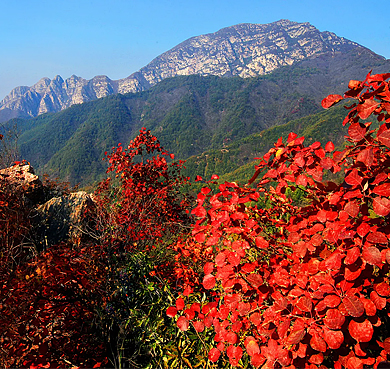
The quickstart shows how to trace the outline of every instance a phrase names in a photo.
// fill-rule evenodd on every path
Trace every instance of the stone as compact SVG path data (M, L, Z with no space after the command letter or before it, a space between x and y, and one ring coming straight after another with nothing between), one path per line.
M29 201L32 206L41 203L45 197L45 193L43 184L39 178L35 173L33 168L30 163L23 161L11 167L0 170L0 179L5 181L6 185L10 187L13 191L22 193Z
M49 247L62 242L69 242L78 243L88 230L88 218L85 217L87 210L92 210L94 206L93 196L83 191L66 194L62 196L52 198L40 206L36 210L36 217L35 221L37 225L36 229L40 240L44 248Z

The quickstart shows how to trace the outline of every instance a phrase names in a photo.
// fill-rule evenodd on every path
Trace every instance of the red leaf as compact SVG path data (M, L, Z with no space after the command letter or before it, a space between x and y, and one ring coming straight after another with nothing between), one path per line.
M353 247L347 251L347 255L345 259L344 258L344 263L348 265L355 263L355 262L358 258L360 255L360 250L357 246Z
M251 309L251 307L250 303L240 302L238 305L237 310L241 316L244 316L248 314Z
M318 211L317 216L318 221L322 222L320 223L325 223L327 219L327 214L326 210L321 209L321 210Z
M361 274L362 272L362 268L359 267L359 265L353 264L348 266L345 269L345 275L344 273L345 280L349 281L353 281L357 279Z
M286 319L281 322L278 327L278 332L279 338L284 339L290 326L290 319Z
M262 236L258 236L257 238L256 236L255 242L257 247L264 249L269 247L269 245L268 241L265 240Z
M295 139L298 135L296 133L290 132L288 136L287 141L289 143Z
M211 274L213 272L214 268L214 263L209 262L205 264L203 268L205 275Z
M366 126L365 126L360 123L355 123L351 124L348 130L348 133L352 140L356 142L361 140L365 137L367 130Z
M368 148L363 150L359 152L359 153L356 160L361 162L363 163L369 168L373 165L374 161L374 159L373 148L371 147Z
M167 316L172 317L176 316L177 312L177 309L174 307L172 306L168 308L166 312Z
M262 318L261 319L261 314L257 312L256 312L252 314L251 315L249 319L252 323L256 326L260 325Z
M325 151L327 152L331 152L333 151L335 146L334 145L330 140L326 145L325 147Z
M348 184L352 186L357 186L361 184L363 178L360 176L356 168L353 168L349 174L345 177L345 182Z
M302 296L299 300L296 306L301 310L304 312L311 312L312 308L312 301L309 297L305 296Z
M193 320L195 317L195 311L190 308L191 309L185 309L184 311L185 317L189 320Z
M357 234L358 232L359 236L363 237L369 232L371 228L369 224L365 223L362 223L358 226L357 230Z
M303 328L298 328L300 329L293 330L288 337L287 340L286 344L289 345L293 345L298 343L302 340L306 333L306 330Z
M195 321L192 323L194 327L197 332L203 332L205 327L204 323L201 321Z
M362 257L368 264L373 265L379 266L382 264L381 255L380 251L375 247L371 246L372 247L364 247L362 253Z
M368 299L364 299L363 302L366 313L369 316L375 316L376 314L376 310L377 310L375 305L372 301Z
M314 350L322 352L325 352L327 348L326 342L321 338L317 332L315 332L311 338L310 341L310 345Z
M277 341L271 338L268 342L268 346L262 345L261 347L261 351L264 356L270 361L274 361L279 358L283 353L284 349L283 351L281 344L280 346Z
M390 130L386 130L382 132L377 137L380 142L384 145L388 147L390 147Z
M339 296L332 294L331 295L327 295L323 300L326 306L332 308L336 307L340 304L341 300Z
M183 316L181 316L177 321L177 325L181 331L184 331L188 330L189 326L189 321Z
M379 104L375 101L372 99L368 100L365 100L363 104L359 104L357 107L357 112L361 119L367 119L374 111L378 106Z
M230 331L229 333L228 331L225 337L225 340L230 343L233 344L235 344L238 340L237 334L233 332Z
M261 276L259 274L255 274L249 274L246 278L247 280L253 287L258 288L259 286L263 284L263 280Z
M206 237L205 238L205 233L201 232L200 232L198 233L194 236L194 237L196 241L197 242L202 243L204 242Z
M373 201L373 208L375 213L380 216L387 216L390 212L390 200L386 198L382 197L375 197Z
M389 337L385 339L383 343L383 347L387 353L390 353L390 337Z
M346 318L342 315L338 309L330 309L326 311L326 315L324 319L324 322L327 327L334 330L339 330L342 326Z
M374 288L377 293L381 296L386 297L390 295L390 288L389 284L385 282L381 282L381 283L375 285Z
M323 361L323 355L322 353L318 353L320 354L311 355L309 359L309 361L311 364L315 364L318 365L322 363Z
M331 330L326 327L323 328L324 335L323 337L330 349L339 349L344 340L344 336L341 330Z
M209 352L208 357L210 361L214 362L214 363L218 361L219 358L221 353L218 349L214 348L212 348Z
M360 208L356 201L349 201L351 202L347 202L346 207L345 205L344 209L352 218L355 218L359 213Z
M182 298L178 298L176 301L176 309L178 310L180 310L184 309L185 305L184 299Z
M367 241L374 244L387 244L389 240L385 234L381 232L377 232L373 231L374 232L370 232L370 233L367 237Z
M300 174L300 176L299 174L296 180L296 184L299 186L303 186L306 187L308 182L307 179L307 178L304 174Z
M370 294L370 298L371 300L375 305L378 310L381 310L385 308L387 302L386 299L387 298L381 297L376 293L378 292L372 291Z
M253 367L257 368L261 366L265 361L265 357L263 355L259 354L256 354L252 356L251 363Z
M260 349L255 338L253 337L247 337L245 340L244 344L248 355L252 356L260 353Z
M386 197L390 197L390 183L386 182L387 183L383 183L375 187L372 191L374 193L378 195Z
M203 218L204 217L208 214L207 213L203 206L199 205L197 207L192 210L191 214L195 215L195 216Z
M372 182L372 185L375 185L381 183L386 180L388 179L388 175L386 173L382 172L378 174L375 178L374 182Z
M363 369L363 364L362 360L355 356L353 356L348 359L346 367L348 368L359 369Z
M321 160L321 166L325 169L329 170L333 168L334 164L334 163L333 159L329 157L326 157Z
M345 296L343 300L343 303L347 312L350 316L357 317L359 317L363 315L364 311L364 306L362 302L357 296L353 295L349 296Z
M330 257L325 260L325 264L326 268L333 270L337 270L340 269L341 265L341 256L340 251L337 250L333 252Z
M241 359L243 352L242 348L240 346L236 346L232 345L228 347L226 351L228 357L229 357L231 365L236 366L238 365L238 361Z
M218 254L215 259L215 262L218 267L222 267L226 264L225 260L226 258L226 254L223 252L222 252Z
M238 254L234 252L230 252L228 255L228 261L231 265L235 266L239 265L241 258Z
M240 295L238 294L234 294L232 295L227 295L224 297L224 301L227 306L228 306L230 310L235 310L238 305L238 304L241 299Z
M340 95L336 94L332 94L323 99L321 103L323 108L326 109L330 108L332 106L342 100L344 98Z
M358 342L368 342L371 340L373 333L373 327L370 321L366 319L364 322L360 323L353 320L349 323L349 332L352 337L353 338Z

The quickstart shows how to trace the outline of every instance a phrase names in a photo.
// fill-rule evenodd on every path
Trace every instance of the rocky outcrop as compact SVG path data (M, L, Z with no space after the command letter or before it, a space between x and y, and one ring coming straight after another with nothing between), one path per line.
M78 242L85 233L88 224L86 212L94 209L94 203L92 195L82 191L71 193L62 192L62 195L50 198L56 191L46 186L35 173L33 168L28 162L22 162L13 166L0 171L0 184L23 198L25 206L30 213L33 226L31 237L35 244L41 248L45 248L63 242Z
M114 81L105 76L98 76L88 81L76 75L64 80L58 75L52 80L44 78L32 87L16 87L0 104L0 121L10 117L21 116L35 116L42 113L59 111L75 104L79 104L112 94L134 92L145 90L166 78L181 75L199 74L206 75L252 77L269 73L282 66L290 65L306 58L313 58L326 53L342 53L362 46L330 32L321 32L309 23L298 23L287 20L282 20L269 24L241 24L225 28L217 32L191 38L159 56L142 69L126 78Z
M33 168L30 164L25 162L22 162L11 167L0 170L0 179L2 183L12 189L12 191L20 193L29 200L29 204L33 206L42 202L45 197L45 193L43 184L39 178L35 173Z
M37 231L40 236L41 242L43 242L45 247L51 246L61 242L70 241L77 243L86 232L87 224L86 212L93 209L94 205L92 196L83 191L68 194L58 197L54 197L37 208L36 222L38 223Z

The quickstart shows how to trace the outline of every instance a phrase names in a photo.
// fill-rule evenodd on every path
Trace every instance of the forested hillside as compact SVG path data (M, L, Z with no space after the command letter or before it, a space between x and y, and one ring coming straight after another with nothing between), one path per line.
M167 79L145 92L113 95L88 103L77 105L58 113L44 115L28 120L15 120L21 132L19 143L21 156L32 163L39 173L47 173L68 181L85 185L102 178L106 168L102 160L103 154L118 142L125 144L136 135L141 127L145 127L158 136L163 145L181 159L202 155L207 150L224 150L230 145L251 135L259 133L271 127L285 124L292 120L320 112L320 100L329 93L342 91L346 79L365 76L371 55L367 50L365 56L352 51L347 54L327 54L278 69L269 75L244 79L237 77L230 78L193 76L184 76ZM372 66L378 70L387 69L387 62L374 60Z

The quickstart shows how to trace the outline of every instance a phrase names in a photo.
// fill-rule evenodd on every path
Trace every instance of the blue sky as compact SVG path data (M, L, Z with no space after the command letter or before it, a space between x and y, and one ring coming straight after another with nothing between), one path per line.
M330 31L356 42L385 57L390 59L390 23L388 19L390 4L388 0L378 3L357 0L353 1L281 0L106 0L0 0L0 101L15 87L22 85L31 86L43 77L54 78L58 73L65 79L73 74L89 79L97 75L106 75L112 79L124 78L141 68L157 56L192 36L214 32L222 28L241 23L268 23L283 19L299 22L309 22L321 31Z

